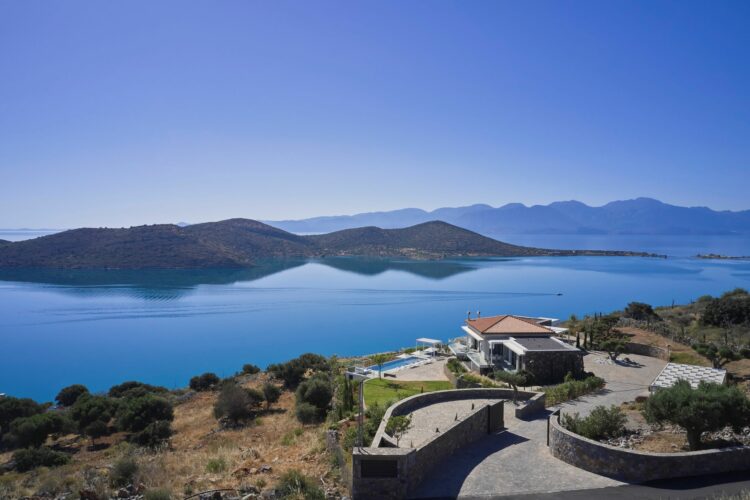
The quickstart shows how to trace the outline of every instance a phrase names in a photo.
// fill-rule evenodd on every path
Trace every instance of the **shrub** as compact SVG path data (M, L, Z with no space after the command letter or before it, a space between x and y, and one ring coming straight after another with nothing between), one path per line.
M84 433L86 428L95 421L101 421L107 424L117 410L117 403L113 400L107 397L84 394L76 401L70 412L70 417L78 426L79 432Z
M740 349L739 353L743 358L750 359L750 348L746 347L744 347Z
M298 420L303 424L312 424L317 422L320 420L319 416L319 412L317 408L311 404L304 402L298 402L295 407L295 414Z
M78 384L73 385L61 389L55 398L59 405L65 407L70 407L84 394L88 394L89 392L85 386Z
M222 386L218 397L214 407L214 416L218 419L224 417L235 423L251 418L254 413L254 409L263 399L263 394L256 390L247 390L232 382L225 382Z
M257 365L251 364L245 364L242 369L242 373L245 374L250 374L250 375L259 373L261 370Z
M44 444L50 434L54 434L59 433L70 427L68 420L58 413L42 413L23 418L17 419L11 423L9 435L4 438L4 442L13 444L13 447L25 448L30 447L39 447Z
M69 460L69 456L65 453L54 451L46 447L32 449L24 449L14 452L12 456L12 461L16 470L23 472L42 466L49 467L54 467L66 464Z
M297 402L305 402L310 404L317 408L320 413L324 415L331 402L333 395L333 390L329 381L322 377L315 377L300 384L296 392L296 398Z
M207 463L206 468L207 472L212 473L218 473L223 472L226 468L226 461L222 458L216 458L210 459Z
M623 317L630 318L640 321L648 321L657 320L660 318L649 304L638 302L630 302L623 312Z
M466 373L460 376L458 386L459 388L464 387L471 387L473 386L487 388L495 388L500 386L489 378L477 374L471 373Z
M136 475L139 469L138 464L131 457L125 457L115 462L110 473L110 481L113 487L123 487L133 483Z
M191 378L189 384L190 388L196 391L205 391L212 390L215 386L219 384L220 378L216 374L212 373L204 373L204 374L197 376Z
M270 406L278 401L281 395L281 389L277 386L273 384L269 383L265 383L262 388L263 395L266 402L267 409L271 407Z
M151 393L159 394L168 392L167 388L159 386L155 386L137 381L128 381L121 384L111 387L108 393L108 396L113 398L136 397Z
M7 397L0 398L0 437L9 430L11 422L18 418L29 417L33 415L43 413L46 409L44 405L41 405L30 399L26 398Z
M563 414L561 424L570 431L588 438L596 440L618 437L623 434L626 417L619 407L613 405L609 408L600 405L594 408L587 417L581 418L578 413L572 415L568 414Z
M466 368L457 358L452 358L447 361L447 366L450 371L457 376L467 372Z
M100 420L97 420L88 425L84 430L84 434L91 439L93 445L97 439L108 434L109 430L107 424Z
M542 390L546 393L546 406L553 406L562 402L577 398L581 396L598 390L604 387L605 383L604 379L594 376L590 376L582 380L569 380L563 383L553 386L546 387Z
M303 379L308 371L315 372L328 372L331 368L327 360L322 356L311 353L307 353L285 363L268 365L267 371L274 377L282 380L287 388L296 388Z
M643 411L644 416L649 423L669 422L686 429L689 447L692 451L700 448L701 443L700 439L703 432L718 430L731 425L736 431L750 423L750 401L740 388L703 382L694 390L687 381L679 380L672 387L659 390L646 401Z
M142 430L133 434L129 438L130 441L138 445L146 447L155 448L162 444L172 436L173 432L170 422L165 420L159 420L149 424Z
M145 492L144 500L171 500L171 494L169 490L163 489L152 489Z
M288 499L295 498L303 498L306 500L325 500L325 495L321 488L311 479L305 476L296 470L290 470L281 475L277 487L277 494L282 498Z
M143 431L150 423L158 421L172 421L174 417L172 405L165 399L150 394L143 396L124 400L120 406L117 413L118 427L125 431L134 432Z

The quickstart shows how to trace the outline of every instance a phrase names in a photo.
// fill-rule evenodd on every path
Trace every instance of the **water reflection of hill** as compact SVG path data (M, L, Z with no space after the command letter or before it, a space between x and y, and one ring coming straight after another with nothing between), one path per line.
M367 276L377 275L392 270L407 272L421 277L438 280L478 269L475 265L471 265L470 261L465 262L445 260L428 261L422 260L402 260L349 257L331 257L314 261L339 270Z
M267 260L251 268L229 269L167 270L163 269L139 270L75 270L53 269L0 269L0 281L49 285L67 293L81 296L110 294L150 300L176 300L188 294L198 285L226 285L241 282L250 282L306 264L307 260ZM315 261L338 270L368 276L376 275L389 270L405 271L428 279L441 279L476 269L471 264L452 261L420 261L348 258L328 258Z
M240 282L250 282L305 264L305 260L274 260L250 268L228 269L167 270L163 269L137 270L72 270L50 269L0 269L0 281L43 284L59 287L68 293L84 296L89 295L101 296L104 288L114 295L124 295L151 300L174 300L186 295L198 285L225 285Z

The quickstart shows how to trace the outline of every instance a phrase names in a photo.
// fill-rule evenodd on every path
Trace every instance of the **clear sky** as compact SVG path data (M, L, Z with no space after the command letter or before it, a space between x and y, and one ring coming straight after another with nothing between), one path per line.
M750 209L750 1L686 1L340 1L82 1L0 0L0 227L122 226L160 222L198 222L233 217L276 219L410 207L432 208L477 203L540 203L574 198L596 206L615 199L650 196L672 203L726 209Z

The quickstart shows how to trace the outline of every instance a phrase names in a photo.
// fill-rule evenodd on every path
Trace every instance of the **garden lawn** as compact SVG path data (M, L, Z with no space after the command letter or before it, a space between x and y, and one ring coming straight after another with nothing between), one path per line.
M393 402L423 392L453 389L452 384L448 381L398 381L382 379L372 379L364 383L364 393L365 405L368 407L376 403L383 405L389 402Z

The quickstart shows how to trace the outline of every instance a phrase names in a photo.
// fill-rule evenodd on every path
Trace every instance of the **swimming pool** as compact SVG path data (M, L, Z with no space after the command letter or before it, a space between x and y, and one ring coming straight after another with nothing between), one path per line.
M395 359L387 362L382 365L382 372L386 372L392 370L402 368L415 363L423 359L413 356L408 357ZM376 372L378 371L378 365L372 365L367 368Z

